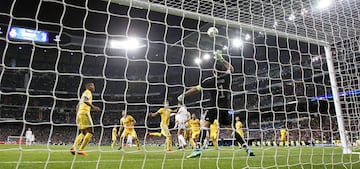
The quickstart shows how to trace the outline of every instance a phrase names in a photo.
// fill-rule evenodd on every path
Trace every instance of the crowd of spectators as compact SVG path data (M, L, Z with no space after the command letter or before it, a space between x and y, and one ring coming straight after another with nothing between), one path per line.
M80 77L74 76L67 76L62 79L60 75L57 83L54 82L55 74L51 73L45 75L40 73L32 73L31 79L28 70L7 69L4 73L1 83L1 90L5 92L14 92L14 94L5 95L1 95L0 124L0 140L5 141L8 136L18 136L23 134L26 128L31 127L38 143L71 144L76 135L76 117L75 108L78 101L79 93L84 89L79 90L79 82L75 83L65 83L69 81L78 81ZM336 117L330 113L307 114L302 116L283 117L274 119L272 115L263 115L259 113L261 120L247 119L243 119L245 133L248 139L272 141L278 141L280 133L280 129L284 128L289 131L289 140L303 141L324 140L329 142L339 139ZM95 125L95 134L92 143L106 144L110 144L111 132L112 126L119 123L121 110L127 109L128 113L135 117L138 129L137 131L141 141L144 142L147 129L151 129L157 127L160 121L159 117L148 119L147 113L156 111L161 105L163 97L156 97L147 100L157 100L156 106L152 106L146 102L142 104L138 103L125 106L125 102L127 103L131 102L131 98L126 98L122 95L105 95L101 96L94 94L94 104L103 108L102 113L92 113L92 117ZM163 138L151 138L148 143L151 144L163 144ZM221 132L220 138L232 138L231 134L227 132ZM133 100L144 99L144 96L133 96ZM108 89L116 90L116 85L108 85ZM175 124L172 118L171 127ZM177 137L174 136L174 144ZM196 112L199 117L199 111Z

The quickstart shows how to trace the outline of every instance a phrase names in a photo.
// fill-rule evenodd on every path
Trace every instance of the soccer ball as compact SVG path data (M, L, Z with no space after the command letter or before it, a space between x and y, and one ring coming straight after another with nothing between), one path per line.
M210 27L207 31L208 36L212 37L216 37L214 36L218 35L219 32L217 28L215 27Z

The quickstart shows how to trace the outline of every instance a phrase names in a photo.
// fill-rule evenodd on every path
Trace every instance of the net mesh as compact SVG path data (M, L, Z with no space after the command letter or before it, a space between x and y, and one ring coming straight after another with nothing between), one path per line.
M0 47L1 51L0 98L0 135L1 157L0 164L6 168L27 168L34 165L38 168L212 168L241 168L306 167L358 168L359 156L352 154L342 154L341 142L345 142L356 154L359 143L358 83L359 25L359 2L354 0L300 1L248 0L244 1L208 0L195 1L157 0L141 1L137 0L87 1L66 0L62 1L44 0L7 0L0 7ZM220 150L213 150L212 146L194 159L187 159L191 149L177 151L177 129L172 129L176 121L171 117L170 127L173 153L165 152L165 137L146 137L149 132L160 131L160 117L148 116L163 106L163 100L168 99L172 109L176 109L179 95L213 74L214 50L222 50L224 59L230 62L235 69L231 76L231 124L235 127L235 116L239 116L243 126L245 140L256 156L251 158L235 141L235 136L221 125L219 137ZM101 112L91 112L94 125L94 135L86 149L88 157L70 155L69 150L79 132L76 123L76 107L87 82L95 82L96 90L93 94L93 104L101 108ZM141 145L140 150L124 143L123 150L117 151L118 145L111 147L113 127L118 127L122 109L136 119L135 129ZM205 90L184 100L188 110L199 118L211 105L209 93ZM29 127L36 137L34 144L25 146L22 141L9 143L8 138L24 137ZM332 93L334 85L338 90L341 112L336 112ZM209 37L206 32L213 25L219 30L219 35L214 38ZM330 57L334 65L334 69L327 68ZM287 131L285 139L280 135L282 128ZM347 140L341 140L340 133L345 133ZM331 56L326 56L326 48L331 49ZM330 79L331 74L336 78L335 84Z

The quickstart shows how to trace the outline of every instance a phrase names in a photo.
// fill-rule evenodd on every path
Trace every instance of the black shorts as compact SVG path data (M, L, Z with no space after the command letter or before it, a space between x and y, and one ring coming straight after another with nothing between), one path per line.
M236 131L235 134L236 141L238 141L238 142L242 147L245 142L245 139L244 138L240 136L240 133L239 135Z

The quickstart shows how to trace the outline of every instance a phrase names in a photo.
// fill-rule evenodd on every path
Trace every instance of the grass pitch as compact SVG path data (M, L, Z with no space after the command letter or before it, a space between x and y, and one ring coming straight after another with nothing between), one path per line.
M35 145L29 146L21 145L0 145L0 169L7 169L17 168L26 169L36 169L40 168L57 169L64 169L68 168L81 169L91 169L95 168L106 169L137 169L141 168L152 169L164 168L173 169L183 168L188 169L202 168L202 169L257 168L360 168L360 160L358 154L343 155L341 148L335 147L251 147L256 156L254 157L248 157L244 150L231 147L220 147L220 150L212 150L211 148L203 151L201 157L186 159L187 155L191 154L192 150L189 149L184 151L180 150L169 153L163 152L163 147L147 146L142 147L140 151L133 147L125 147L125 149L120 151L116 150L112 150L110 146L88 146L86 149L89 155L85 157L77 155L73 156L69 151L70 146L57 146Z

